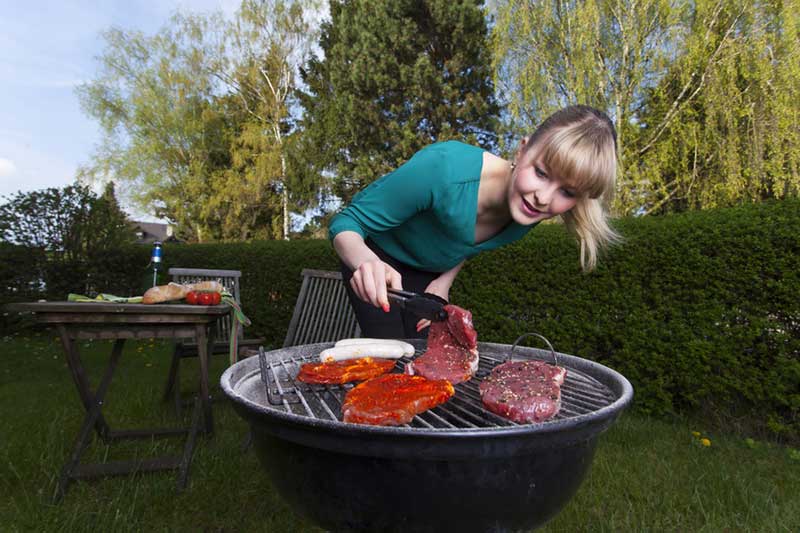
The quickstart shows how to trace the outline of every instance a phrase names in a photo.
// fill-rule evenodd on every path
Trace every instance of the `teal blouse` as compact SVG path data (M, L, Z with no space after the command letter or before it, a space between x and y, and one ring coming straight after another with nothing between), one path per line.
M490 250L520 239L533 227L520 225L512 221L497 235L479 244L474 241L479 186L484 151L480 148L454 141L449 141L431 145L419 151L407 162L394 171L378 179L357 194L350 205L332 219L329 229L330 240L343 231L355 231L363 237L369 237L382 249L397 260L417 269L434 272L444 272L482 251Z

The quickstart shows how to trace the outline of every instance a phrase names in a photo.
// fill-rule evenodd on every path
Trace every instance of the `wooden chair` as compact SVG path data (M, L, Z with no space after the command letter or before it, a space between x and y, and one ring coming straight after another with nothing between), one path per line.
M322 342L334 341L345 338L360 337L361 332L345 290L340 272L304 269L301 274L303 279L283 347Z
M241 272L236 270L221 270L186 268L169 268L168 273L174 282L183 284L214 280L220 282L233 297L240 304L240 284ZM242 324L238 324L237 331L233 332L234 327L232 315L227 314L215 323L216 334L212 352L208 355L219 354L229 354L230 348L230 335L235 334L238 338L238 349L240 357L251 352L253 346L263 343L264 339L244 339ZM179 383L180 361L184 358L197 356L197 345L189 342L176 342L163 397L166 402L173 395L177 413L181 410L182 402Z
M283 347L334 341L346 338L361 337L361 331L345 290L340 272L309 269L303 269L301 275L303 279L296 303L284 342ZM252 443L252 433L250 430L241 448L245 451Z

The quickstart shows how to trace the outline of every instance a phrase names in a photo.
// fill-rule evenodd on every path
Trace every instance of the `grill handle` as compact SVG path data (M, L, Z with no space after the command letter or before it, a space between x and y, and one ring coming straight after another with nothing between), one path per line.
M263 346L259 346L258 355L260 370L260 376L265 388L265 390L269 397L269 381L267 371L267 366L266 356L264 351Z
M511 348L507 361L511 361L513 358L513 352L516 347L520 341L527 337L532 336L538 337L544 341L550 349L553 359L555 365L558 366L558 358L554 349L551 343L545 337L540 334L533 332L523 334L516 339Z

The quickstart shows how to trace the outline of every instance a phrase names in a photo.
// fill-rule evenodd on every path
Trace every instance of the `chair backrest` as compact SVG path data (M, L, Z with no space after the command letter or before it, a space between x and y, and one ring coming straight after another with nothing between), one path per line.
M174 282L183 284L194 283L201 281L219 281L233 297L237 303L240 303L240 283L241 271L235 270L222 270L187 268L169 268L168 273ZM232 316L229 314L220 318L217 323L216 341L221 342L226 342L230 340L230 334L232 327ZM239 339L243 339L243 328L239 324L237 335Z
M288 346L333 341L345 338L360 337L361 332L347 295L340 272L304 269L301 274L303 279L300 291L283 346Z

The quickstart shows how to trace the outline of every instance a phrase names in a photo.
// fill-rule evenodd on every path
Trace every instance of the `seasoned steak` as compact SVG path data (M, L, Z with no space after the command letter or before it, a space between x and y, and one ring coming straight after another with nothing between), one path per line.
M373 425L395 426L409 423L414 416L446 401L455 393L451 384L444 380L429 380L419 376L411 376L404 374L387 374L365 381L346 393L342 408L344 422Z
M342 384L354 381L362 381L390 372L395 365L395 360L374 359L370 357L318 363L306 363L302 365L296 379L309 384Z
M479 386L480 393L483 404L489 411L519 423L543 422L555 416L560 409L561 399L560 389L566 375L566 369L540 361L523 361L519 362L506 362L495 367Z
M413 375L418 375L431 379L444 379L454 384L460 383L468 380L474 375L478 367L477 334L472 323L472 316L470 312L457 306L447 304L444 308L448 315L448 320L440 322L433 322L430 327L427 344L427 351L406 366L406 373Z

